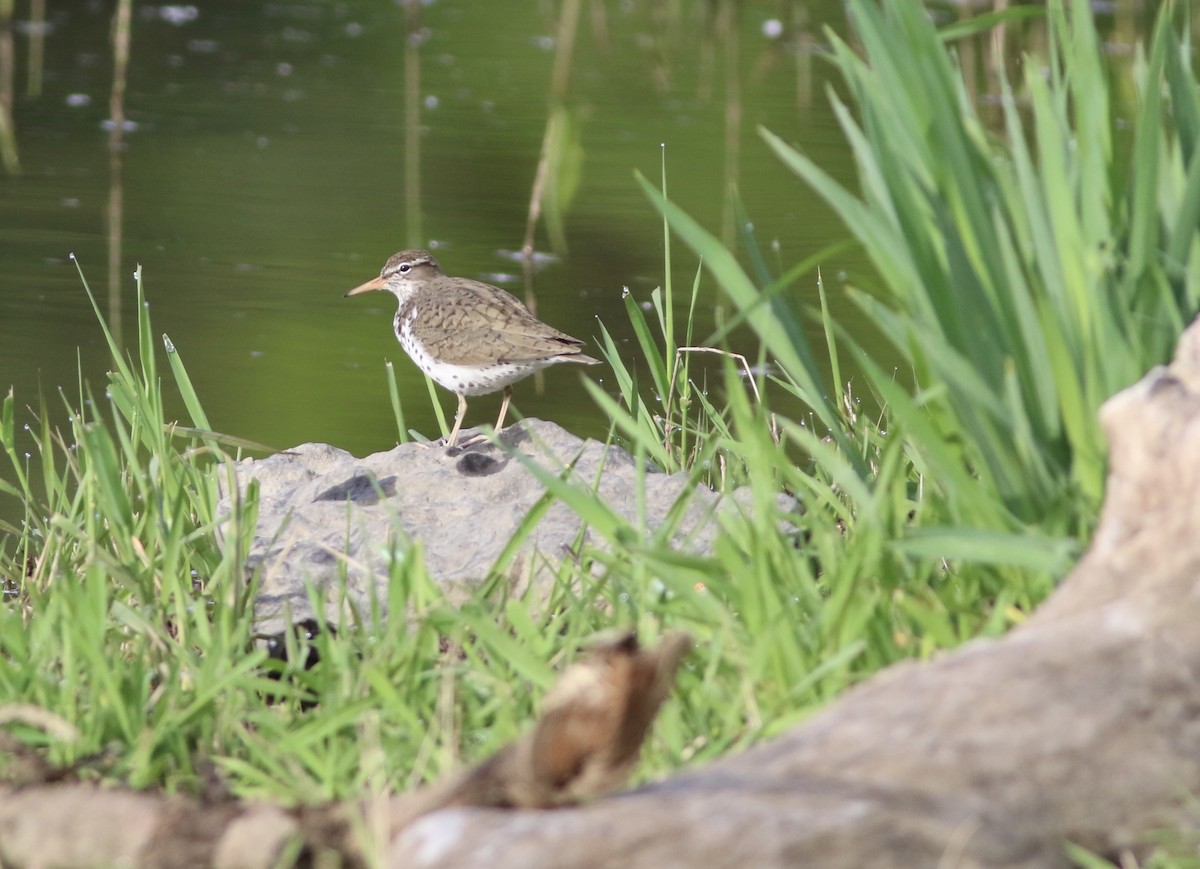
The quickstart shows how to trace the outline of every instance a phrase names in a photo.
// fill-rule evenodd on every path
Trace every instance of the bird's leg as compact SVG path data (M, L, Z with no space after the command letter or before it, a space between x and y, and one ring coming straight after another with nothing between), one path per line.
M465 415L466 407L466 400L463 394L458 395L459 404L453 428L446 442L446 447L452 447L456 445L458 434Z
M504 421L511 397L511 386L505 386L504 393L500 413L494 431L493 436L498 436ZM463 442L460 446L463 449L487 442L490 436L482 434L476 434L468 440Z
M499 419L496 420L496 431L492 432L492 435L479 435L479 433L458 444L458 448L463 449L487 442L492 437L499 435L500 431L500 426L504 426L504 415L509 412L509 400L512 396L512 386L505 386L504 391L504 401L500 402L500 412ZM455 444L451 442L450 447L454 447Z
M511 385L507 385L504 389L502 402L497 422L495 426L495 434L498 436L502 429L504 420L508 409L512 391Z

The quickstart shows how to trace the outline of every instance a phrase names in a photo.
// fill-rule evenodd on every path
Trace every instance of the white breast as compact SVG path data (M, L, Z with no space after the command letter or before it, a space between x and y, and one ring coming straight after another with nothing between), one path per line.
M439 385L460 395L473 396L494 392L533 373L537 370L553 364L553 360L537 361L518 363L494 363L476 366L451 364L435 359L414 335L410 327L416 311L410 309L404 317L398 312L395 319L395 329L398 340L405 351L416 364Z

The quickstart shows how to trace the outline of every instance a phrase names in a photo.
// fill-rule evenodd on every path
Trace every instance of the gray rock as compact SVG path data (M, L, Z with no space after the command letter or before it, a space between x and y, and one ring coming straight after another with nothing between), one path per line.
M510 541L547 492L545 483L528 467L531 463L556 477L565 476L584 501L595 501L597 511L616 517L605 533L639 536L659 529L677 501L687 501L679 522L670 532L677 547L699 552L709 547L717 528L712 515L721 499L707 489L690 484L687 474L668 475L646 468L644 478L646 529L638 527L639 495L644 483L633 455L593 440L583 441L550 422L527 420L502 432L502 447L485 444L459 451L410 443L360 459L329 445L309 444L260 460L246 459L237 465L238 486L243 495L251 479L258 482L261 509L247 566L263 571L257 610L263 631L280 631L284 623L312 617L309 586L334 623L345 621L341 579L344 575L347 603L369 613L372 592L386 609L389 571L419 543L429 575L442 586L451 601L460 601L497 570L513 591L544 592L564 559L577 557L586 547L604 543L603 534L583 523L576 511L559 499L550 504L514 555L498 563Z

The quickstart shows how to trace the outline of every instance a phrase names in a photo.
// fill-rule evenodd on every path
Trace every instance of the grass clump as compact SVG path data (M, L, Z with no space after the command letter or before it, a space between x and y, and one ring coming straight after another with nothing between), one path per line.
M52 428L44 405L35 419L38 479L31 478L26 457L17 449L14 394L7 394L0 417L0 439L12 472L0 480L0 492L17 498L25 511L20 529L4 527L1 573L9 598L0 611L0 701L30 703L60 718L69 728L23 734L53 765L97 767L139 786L160 781L170 772L193 767L190 759L211 735L216 699L234 691L252 666L234 645L249 628L249 591L242 575L243 544L253 527L253 504L234 501L219 510L220 466L215 439L194 433L180 449L164 414L148 314L139 279L139 362L123 359L106 329L116 366L100 399L81 381L79 396L61 395L69 418L66 430ZM185 378L179 381L189 405L198 406ZM226 536L234 545L217 545Z

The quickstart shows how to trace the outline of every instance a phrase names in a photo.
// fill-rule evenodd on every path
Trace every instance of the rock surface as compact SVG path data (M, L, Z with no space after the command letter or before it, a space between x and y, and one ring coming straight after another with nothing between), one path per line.
M716 535L713 514L720 500L713 492L690 484L686 474L667 475L638 467L633 456L619 448L577 438L553 423L527 419L500 434L504 448L486 444L459 451L410 443L360 459L332 446L311 443L261 460L246 459L237 466L239 488L244 492L252 478L260 487L259 519L247 567L261 568L263 579L257 606L262 629L270 633L313 615L306 588L310 583L326 603L326 617L337 624L343 621L340 577L345 574L349 603L368 613L372 588L385 608L390 565L419 541L429 573L456 602L498 568L516 591L531 583L535 594L553 581L559 562L602 540L564 502L552 502L512 560L498 566L498 560L524 520L544 496L547 488L521 458L557 476L565 474L583 490L595 488L603 502L633 529L638 527L639 495L644 477L644 514L651 533L681 497L688 501L681 523L671 532L676 546L702 552Z

